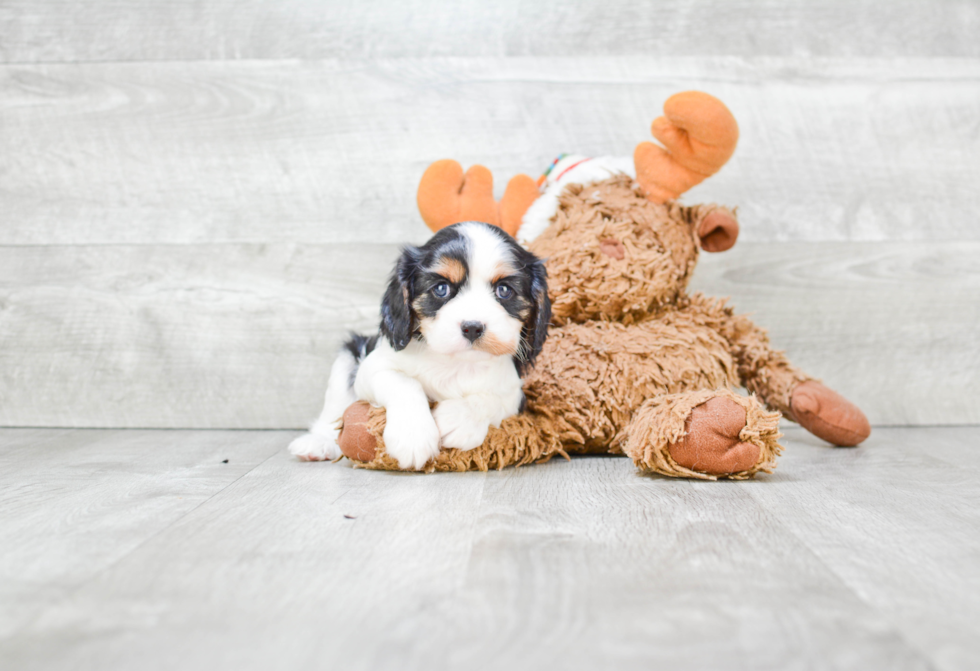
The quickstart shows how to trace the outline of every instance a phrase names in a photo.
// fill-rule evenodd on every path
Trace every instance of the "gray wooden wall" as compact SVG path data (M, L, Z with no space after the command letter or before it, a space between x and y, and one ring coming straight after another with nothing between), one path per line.
M672 2L315 2L311 0L1 0L0 5L0 425L143 427L301 427L318 412L333 350L348 329L373 329L382 285L399 243L427 238L414 206L415 184L428 162L445 157L488 165L502 182L518 171L537 175L557 153L630 154L670 93L697 87L726 100L742 126L741 146L723 172L686 195L686 202L715 201L738 206L744 233L734 251L703 259L695 286L753 313L795 361L862 405L876 424L980 423L980 3L975 0L676 0Z

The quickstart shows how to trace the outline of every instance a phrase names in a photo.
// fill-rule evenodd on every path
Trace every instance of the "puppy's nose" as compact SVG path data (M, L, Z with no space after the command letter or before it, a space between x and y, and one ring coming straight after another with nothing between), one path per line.
M461 323L461 329L463 336L471 342L474 342L484 334L485 326L483 323L474 321L465 321Z

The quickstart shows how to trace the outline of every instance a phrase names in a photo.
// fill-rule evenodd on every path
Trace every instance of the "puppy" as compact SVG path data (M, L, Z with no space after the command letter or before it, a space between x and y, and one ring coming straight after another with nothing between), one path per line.
M392 274L382 303L380 333L372 337L354 336L345 345L331 369L323 411L308 433L291 442L290 452L305 461L339 458L337 421L349 405L359 399L386 408L385 449L405 469L420 469L444 447L470 450L482 444L490 427L521 411L524 401L521 377L533 363L546 338L551 313L544 264L498 227L476 222L464 222L444 228L422 247L405 247ZM439 404L430 412L430 400Z

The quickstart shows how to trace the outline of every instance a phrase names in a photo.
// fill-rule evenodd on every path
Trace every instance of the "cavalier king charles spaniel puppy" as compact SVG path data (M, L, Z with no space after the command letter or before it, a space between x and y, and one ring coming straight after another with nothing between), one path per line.
M386 408L385 449L405 469L420 469L444 447L470 450L482 444L490 427L523 409L522 376L533 363L545 340L551 313L544 264L500 228L477 222L464 222L441 229L424 246L403 248L382 301L380 334L369 337L353 335L337 358L330 373L323 411L309 432L290 443L290 452L303 460L330 460L339 457L337 421L350 404L359 399ZM438 404L430 412L430 401Z

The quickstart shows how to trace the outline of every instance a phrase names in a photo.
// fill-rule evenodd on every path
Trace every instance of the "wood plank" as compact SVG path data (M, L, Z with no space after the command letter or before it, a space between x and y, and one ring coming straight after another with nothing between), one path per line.
M740 207L745 240L978 240L975 185L980 182L980 143L974 112L980 105L980 59L792 59L621 57L376 60L22 65L0 66L0 196L0 244L264 242L401 242L426 238L414 202L418 179L429 162L450 156L465 164L484 163L496 173L499 187L516 172L538 173L560 152L630 155L637 142L649 139L649 125L670 93L702 87L727 101L742 125L741 145L732 162L717 176L688 193L686 202L717 201Z
M875 424L906 425L980 423L980 376L980 354L976 334L980 329L980 249L979 243L800 243L740 244L727 253L703 255L690 288L712 295L733 297L731 303L741 313L751 313L756 323L769 329L774 346L786 350L793 362L857 403Z
M48 607L104 571L285 446L292 434L224 432L188 432L13 430L0 431L0 548L0 639L11 635Z
M642 54L661 56L717 54L739 56L938 56L975 57L980 54L974 36L980 32L980 10L969 0L882 2L878 0L853 0L815 3L804 0L676 0L664 3L606 3L594 1L542 5L511 0L459 3L416 0L358 3L242 0L147 2L116 0L109 3L90 0L6 0L0 7L0 62L308 58L362 58L431 56L500 56Z
M980 605L976 595L977 484L968 477L950 477L950 463L931 459L930 445L939 444L945 459L968 458L980 437L980 428L883 430L861 449L831 449L793 429L778 471L751 482L703 483L639 476L623 458L580 458L501 472L419 476L350 470L345 464L299 463L282 451L61 599L0 643L0 660L16 668L74 669L157 668L384 668L594 668L965 669L974 667L980 649L970 628Z
M631 464L612 458L557 463L547 470L526 469L488 481L466 583L458 600L426 611L399 642L407 649L412 632L453 627L450 640L414 639L418 669L445 649L453 650L450 666L479 668L483 659L495 659L501 668L791 668L926 668L924 657L903 642L877 612L869 609L782 527L733 482L709 485L635 475Z
M980 648L975 641L980 612L980 487L970 468L980 445L980 430L976 426L946 429L926 428L917 429L877 428L865 445L855 450L830 450L796 449L819 443L798 428L789 433L790 453L773 476L764 482L745 483L745 490L785 528L791 532L866 604L882 614L900 630L907 644L925 654L937 669L972 669L980 667Z
M0 247L0 425L237 428L300 428L318 414L332 356L349 330L374 331L385 279L398 251L394 245L166 245L156 246ZM739 243L730 253L704 256L691 288L716 296L733 296L732 305L769 329L775 346L786 349L794 362L860 404L874 424L937 424L980 423L977 334L980 324L980 243Z
M392 245L200 245L196 246L85 246L0 248L0 341L0 425L26 426L256 428L302 427L318 415L334 353L351 328L375 332L384 284L398 252Z
M0 657L16 664L38 663L46 668L124 668L134 663L143 668L198 668L209 659L222 667L230 663L243 668L295 668L301 665L321 665L324 660L356 660L342 669L369 667L371 632L396 624L405 605L415 608L450 595L463 578L486 474L466 473L437 479L398 474L373 474L330 463L304 464L291 458L284 448L263 467L238 480L235 509L224 504L200 507L198 516L172 525L173 533L145 543L132 560L123 560L0 645ZM159 634L160 649L137 663L136 656L146 625ZM179 584L145 592L136 619L123 613L146 579L160 587L177 578ZM84 601L93 607L85 627L71 625ZM43 643L54 629L69 637L54 647ZM193 589L196 606L184 611L187 589Z

